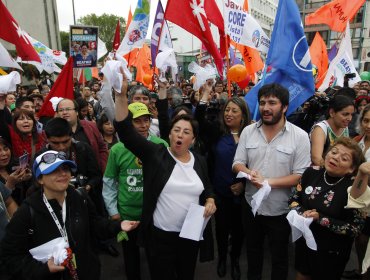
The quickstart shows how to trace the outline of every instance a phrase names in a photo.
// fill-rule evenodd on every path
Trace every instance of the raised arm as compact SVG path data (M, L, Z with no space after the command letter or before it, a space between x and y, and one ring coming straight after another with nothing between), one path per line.
M128 115L128 101L127 94L128 86L128 82L127 78L122 70L121 72L123 76L123 80L121 89L121 93L115 92L115 120L118 122L122 121L126 119Z
M368 177L370 173L370 162L365 162L360 165L358 172L350 192L350 195L355 199L359 198L368 188Z

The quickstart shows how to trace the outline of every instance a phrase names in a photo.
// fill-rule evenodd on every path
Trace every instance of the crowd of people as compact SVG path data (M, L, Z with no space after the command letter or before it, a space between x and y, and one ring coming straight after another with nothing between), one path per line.
M39 118L38 113L53 83L49 78L36 86L20 86L17 92L0 93L0 279L100 279L99 250L105 250L116 256L115 239L121 240L126 280L141 280L141 247L143 247L152 279L193 280L198 257L201 262L214 260L214 237L217 250L217 275L224 278L230 268L231 279L262 279L265 238L271 254L271 279L287 279L291 228L286 214L295 211L311 223L309 227L317 246L316 250L309 247L303 236L295 242L295 259L296 279L339 279L343 276L370 279L366 272L370 258L366 253L370 230L370 218L365 215L370 201L367 181L370 168L370 81L363 81L352 87L335 88L327 93L317 93L291 116L286 117L289 101L289 91L278 84L265 84L258 93L260 120L254 121L244 98L253 83L243 90L232 84L230 97L226 81L209 79L196 91L188 81L176 83L154 76L155 84L152 90L137 82L129 82L123 73L123 80L120 92L112 90L105 79L95 79L83 85L75 84L74 99L62 99L57 103L54 118ZM202 240L197 241L179 237L191 204L203 206L203 218L213 217L205 227ZM60 253L52 252L40 260L34 252L38 248L62 246L68 254L60 262ZM344 271L354 242L356 246L359 268L354 271ZM247 276L242 276L239 261L244 244L247 252ZM260 205L256 206L256 198L262 193Z

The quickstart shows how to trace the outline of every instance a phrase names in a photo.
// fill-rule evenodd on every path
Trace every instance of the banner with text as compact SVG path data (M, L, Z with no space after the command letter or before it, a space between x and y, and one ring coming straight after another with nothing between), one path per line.
M74 68L83 68L96 67L98 58L97 59L98 37L98 27L90 26L70 26L70 56L74 57Z
M225 30L232 40L239 44L254 48L264 53L267 53L270 45L270 40L256 20L249 14L245 11L244 11L242 6L236 4L230 0L224 0L224 16Z

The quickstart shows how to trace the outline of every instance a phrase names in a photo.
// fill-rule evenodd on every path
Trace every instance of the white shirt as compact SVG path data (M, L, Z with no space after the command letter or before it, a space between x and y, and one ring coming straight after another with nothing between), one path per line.
M311 163L310 156L310 144L308 134L298 127L286 121L284 126L280 132L269 142L267 140L262 128L262 122L260 121L244 128L241 134L239 142L234 159L233 165L238 164L242 164L246 166L251 170L257 170L266 178L274 178L286 176L293 174L302 174ZM288 206L288 200L291 194L290 185L285 188L273 188L268 196L262 203L257 213L265 216L276 216L285 214L289 211ZM251 204L252 196L259 190L247 179L245 191L245 197L250 206Z
M204 188L202 181L194 169L194 157L192 153L190 153L191 159L186 163L181 162L174 157L168 147L168 151L176 162L176 164L169 179L163 189L158 199L156 207L153 216L154 224L156 227L165 231L180 232L184 221L191 203L199 204L199 195L203 192Z

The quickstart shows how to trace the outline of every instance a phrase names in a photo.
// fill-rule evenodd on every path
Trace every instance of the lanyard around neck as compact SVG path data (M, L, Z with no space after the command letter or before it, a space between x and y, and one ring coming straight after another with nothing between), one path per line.
M61 235L65 240L67 243L68 244L69 244L68 240L68 236L67 236L65 224L66 218L66 202L65 198L62 207L62 217L64 225L63 229L55 213L47 199L44 193L43 194L43 201L47 208L55 223L58 228Z

